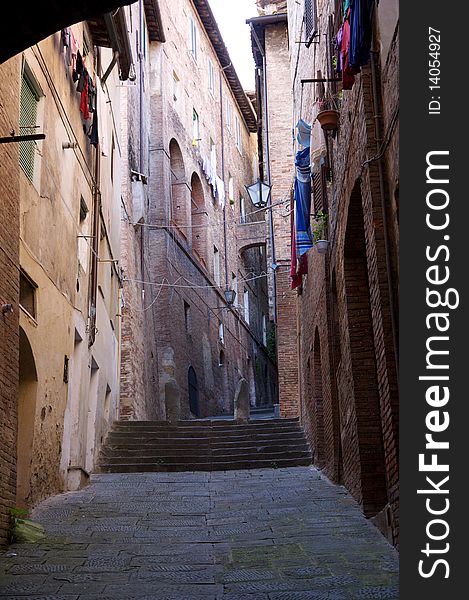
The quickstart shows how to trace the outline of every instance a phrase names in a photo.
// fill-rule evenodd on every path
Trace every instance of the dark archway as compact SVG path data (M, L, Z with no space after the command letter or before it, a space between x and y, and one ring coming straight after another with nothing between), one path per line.
M205 201L203 189L201 181L198 175L194 172L191 178L191 205L192 227L192 249L194 254L205 267L207 263L207 214L205 208Z
M30 501L30 484L34 434L38 379L35 360L30 343L24 330L20 327L20 333L19 380L18 413L17 460L17 493L16 504L21 507L27 507Z
M314 422L313 429L315 433L315 462L320 467L324 466L325 458L325 444L324 421L323 388L321 354L320 338L318 328L316 328L315 333L313 351L313 368L312 394L314 417Z
M186 201L186 183L185 169L183 157L180 147L177 141L173 138L170 142L169 148L170 160L171 182L171 204L170 208L171 220L171 224L177 227L181 235L187 239L188 233L189 220L188 209Z
M196 417L200 417L199 408L199 393L197 377L194 368L191 366L188 371L188 381L189 401L189 405L191 413Z
M344 254L344 272L348 328L350 343L351 363L356 421L356 433L358 441L359 463L354 468L359 468L361 473L361 494L364 513L368 516L374 515L384 507L387 501L384 455L375 353L372 315L367 263L364 217L360 186L357 182L352 192L349 205Z
M341 352L338 305L337 280L335 267L332 272L331 281L331 317L330 321L332 337L332 372L333 380L332 399L333 405L332 409L334 422L337 433L335 443L335 447L337 471L337 483L343 483L343 464L342 433L340 411L337 388L338 376L338 372L341 367Z

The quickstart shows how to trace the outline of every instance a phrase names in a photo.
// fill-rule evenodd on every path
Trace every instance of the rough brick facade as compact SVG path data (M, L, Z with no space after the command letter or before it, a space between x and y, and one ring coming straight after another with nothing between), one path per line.
M297 318L296 299L290 288L291 244L289 226L290 220L289 211L292 182L293 147L291 137L292 99L289 92L291 85L288 45L288 31L286 15L273 22L265 24L254 19L251 25L253 27L252 42L256 65L261 73L258 86L258 116L261 122L263 176L267 181L270 174L272 205L272 215L271 222L274 251L270 242L268 248L269 264L276 265L275 276L275 285L270 288L271 311L276 313L276 334L278 369L280 414L285 417L294 417L299 415L298 354L296 322ZM264 80L267 86L267 100L268 114L265 113ZM280 11L284 3L275 3ZM262 10L266 3L261 3Z
M86 482L109 425L117 417L120 274L116 264L119 254L120 179L116 107L119 97L117 68L110 74L104 87L102 104L97 98L95 106L104 129L98 151L89 138L93 114L86 119L80 109L81 94L77 90L61 33L57 32L1 66L0 113L2 132L44 133L45 140L1 145L0 260L0 304L13 304L13 313L0 313L0 412L2 443L0 454L1 490L0 532L4 542L8 508L13 505L29 508L47 496L68 489L76 489ZM72 28L91 80L95 82L103 75L103 65L112 61L112 51L108 48L94 49L92 23L77 23ZM91 275L94 262L96 278Z
M150 111L149 126L144 138L144 147L148 154L148 170L143 160L143 172L149 176L145 187L148 203L142 222L124 223L128 257L125 267L121 418L141 418L141 414L165 416L164 387L167 375L173 375L181 389L182 418L232 413L235 389L240 376L248 379L252 404L272 404L276 396L276 370L265 344L269 323L266 252L266 228L262 213L254 213L244 188L255 180L254 169L256 161L255 138L250 132L234 92L212 43L198 9L205 4L180 0L160 3L166 42L151 42L149 49L150 73L146 79L144 102ZM225 183L226 209L214 195L203 169L204 159L215 167L215 175ZM199 397L199 411L190 411L188 374L191 367L195 371ZM145 380L149 395L149 380L153 398L142 401L137 387L133 407L131 397L135 377ZM137 124L131 114L137 110L136 94L129 92L128 117L124 124L130 137ZM237 291L235 307L228 307L223 294L227 288ZM196 56L192 55L191 22L196 31ZM144 357L141 343L152 348ZM143 280L144 302L137 281ZM197 133L193 121L196 113L199 120ZM154 393L154 386L159 386L159 394Z
M268 109L270 130L275 129L279 119L290 126L283 131L285 148L291 139L291 132L300 117L313 125L311 140L312 172L324 176L313 197L312 213L321 208L329 213L329 250L324 256L313 249L308 252L308 274L298 292L290 292L285 283L285 294L279 293L279 310L297 304L298 323L299 399L301 419L311 443L315 462L332 479L343 483L360 502L365 513L397 544L398 536L398 401L396 366L397 344L396 323L398 279L398 148L397 125L398 89L398 10L395 1L380 3L374 16L374 64L364 67L356 79L352 90L340 93L341 85L327 80L322 84L301 81L319 77L331 79L336 77L327 40L336 34L342 20L342 2L317 1L317 31L322 32L312 45L294 42L307 42L304 15L305 2L288 1L288 18L290 81L281 83L268 79ZM264 27L260 19L255 24L265 32L267 70L270 61L281 60L285 45L280 36L276 37L268 31L281 31L277 3L262 3ZM318 100L326 92L332 93L341 107L338 133L326 136L316 119L319 108ZM295 139L289 153L290 161L277 175L286 190L294 177L293 155L299 148ZM283 329L279 318L278 345L293 345L288 329ZM283 98L292 93L293 110L288 119L283 113L286 103ZM279 367L280 396L287 381ZM286 241L289 234L289 221L284 221L283 235ZM276 231L276 238L282 239L281 231Z
M19 165L17 144L0 144L0 151L0 430L2 434L0 444L0 545L5 543L9 520L9 509L15 505L16 489L16 459L17 407L19 356L19 232ZM13 59L0 66L0 130L4 136L15 129L18 121L20 59ZM12 304L13 312L3 312L3 305Z

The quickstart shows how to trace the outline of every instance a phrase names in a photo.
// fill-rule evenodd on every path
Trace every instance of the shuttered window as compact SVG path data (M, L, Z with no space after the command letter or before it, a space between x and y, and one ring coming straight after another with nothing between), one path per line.
M321 164L318 171L313 173L312 177L313 189L313 206L315 214L321 211L328 211L327 186L327 167L323 164Z
M318 32L317 27L317 0L305 0L305 8L304 15L306 40L306 47L310 47L309 46Z
M20 130L20 135L31 135L36 133L37 109L39 97L26 74L23 74L21 89L20 110L20 116L19 120ZM28 178L32 181L34 173L35 145L35 141L24 141L19 143L19 160L21 166Z

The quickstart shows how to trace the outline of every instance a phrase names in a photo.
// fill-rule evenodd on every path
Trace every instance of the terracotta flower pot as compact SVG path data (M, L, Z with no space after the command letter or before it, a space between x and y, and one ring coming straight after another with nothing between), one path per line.
M317 114L317 119L321 126L325 130L336 130L338 127L338 125L340 114L337 110L323 110Z
M315 243L316 248L319 254L325 254L327 251L329 245L329 241L327 240L317 240Z

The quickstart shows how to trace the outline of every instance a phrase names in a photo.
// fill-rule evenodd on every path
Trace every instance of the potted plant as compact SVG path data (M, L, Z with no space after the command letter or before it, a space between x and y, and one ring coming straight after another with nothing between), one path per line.
M330 94L325 96L326 97L319 101L319 111L316 118L324 131L335 131L338 127L340 116L338 102L337 100L340 96L335 97Z
M322 254L326 253L330 242L326 239L327 228L328 222L328 214L321 210L316 213L315 218L315 222L312 228L313 238L313 242L318 252L318 253Z

